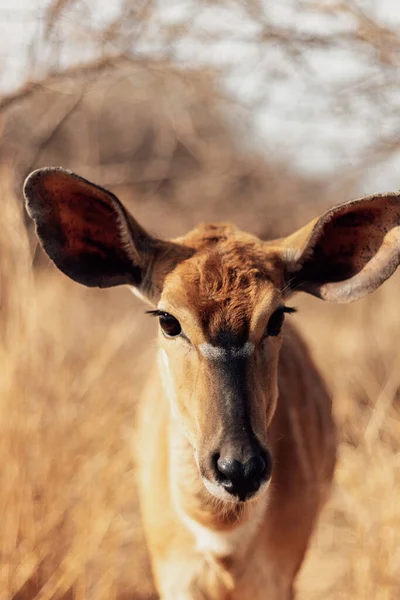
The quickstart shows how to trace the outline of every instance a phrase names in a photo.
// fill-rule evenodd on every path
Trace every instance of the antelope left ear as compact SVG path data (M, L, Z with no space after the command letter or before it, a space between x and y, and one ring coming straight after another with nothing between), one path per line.
M389 193L369 196L334 207L293 234L280 241L281 252L286 266L287 276L286 281L288 289L294 291L302 290L325 300L346 303L359 299L376 289L393 274L400 262L400 193Z
M50 167L33 171L25 181L24 190L28 213L35 222L38 236L45 251L59 269L72 279L86 286L103 288L126 284L135 288L140 294L154 303L158 298L166 275L181 261L193 253L192 249L172 242L160 240L148 234L125 208L114 194L65 169Z

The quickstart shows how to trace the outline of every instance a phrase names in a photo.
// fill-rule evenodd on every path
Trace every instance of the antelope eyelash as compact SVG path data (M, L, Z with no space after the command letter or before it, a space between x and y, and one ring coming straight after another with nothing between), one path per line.
M166 311L162 311L157 309L153 310L151 310L145 311L145 314L147 314L151 316L157 317L170 313L166 313Z
M292 314L298 312L298 309L294 307L290 307L282 305L283 306L278 307L277 311L278 310L280 310L285 313Z

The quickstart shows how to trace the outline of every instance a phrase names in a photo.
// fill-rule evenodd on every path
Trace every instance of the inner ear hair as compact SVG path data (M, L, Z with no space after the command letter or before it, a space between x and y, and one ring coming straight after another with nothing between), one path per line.
M325 212L320 218L316 219L281 242L283 260L286 266L286 284L291 291L301 290L327 300L339 302L349 302L360 298L376 289L394 272L400 262L400 193L389 193L369 196L337 206Z
M191 250L179 244L154 238L144 230L114 194L59 166L36 170L28 176L24 185L27 211L35 222L37 234L45 251L61 271L79 283L92 287L108 287L125 284L132 286L141 294L154 301L158 294L167 273L180 261L187 257Z

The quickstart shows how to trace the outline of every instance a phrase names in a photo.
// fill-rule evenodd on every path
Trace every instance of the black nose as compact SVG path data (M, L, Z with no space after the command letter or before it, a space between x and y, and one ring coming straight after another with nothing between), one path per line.
M266 453L252 456L244 462L242 462L234 458L224 456L220 456L216 461L217 479L220 484L224 487L226 491L243 501L247 499L257 492L263 482L270 478L272 468L271 457Z

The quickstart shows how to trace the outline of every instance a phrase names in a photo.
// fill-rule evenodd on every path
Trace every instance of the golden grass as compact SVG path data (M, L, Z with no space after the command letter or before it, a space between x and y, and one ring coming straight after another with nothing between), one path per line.
M133 429L135 399L149 361L140 361L144 348L151 347L154 323L145 317L139 303L127 290L99 291L85 290L51 268L33 272L31 250L26 235L21 208L15 203L5 168L1 175L2 221L0 243L0 600L18 600L70 598L75 600L154 599L136 506L133 465L130 450ZM348 307L330 306L314 299L298 298L299 314L295 317L313 347L334 394L334 402L341 440L336 480L330 502L324 512L299 582L299 600L359 599L390 600L400 598L400 508L398 488L400 477L400 427L397 408L400 380L399 358L400 316L398 308L399 276L395 276L382 290L366 301Z
M400 469L400 424L398 411L400 383L399 348L400 317L396 306L400 282L398 273L383 288L370 298L351 306L336 306L324 305L317 300L303 299L299 316L303 332L309 337L319 363L330 385L334 399L334 409L340 437L339 458L332 496L324 512L300 581L300 598L315 599L332 599L386 600L398 598L400 591L400 516L399 493Z

